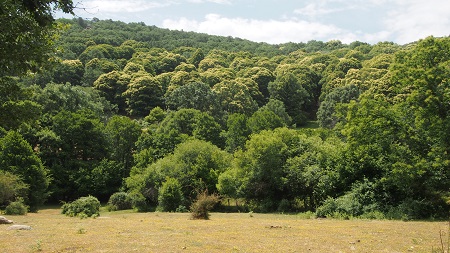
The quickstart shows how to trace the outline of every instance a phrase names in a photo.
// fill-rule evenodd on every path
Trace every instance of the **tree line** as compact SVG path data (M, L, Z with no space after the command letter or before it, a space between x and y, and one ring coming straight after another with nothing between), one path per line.
M5 189L0 202L5 205L20 196L34 211L45 201L70 201L82 196L93 195L105 201L116 192L126 192L136 209L146 211L165 203L161 195L177 191L176 203L162 206L167 212L188 207L200 193L217 193L224 197L240 200L250 210L265 212L313 211L322 216L343 215L347 216L378 215L395 218L442 218L449 214L450 182L449 156L450 134L449 109L450 39L429 37L406 46L384 41L373 45L361 42L344 44L339 41L298 43L272 45L233 38L167 30L143 24L94 19L89 21L79 18L57 20L59 30L51 65L38 71L24 66L24 73L2 72L0 130L0 183Z

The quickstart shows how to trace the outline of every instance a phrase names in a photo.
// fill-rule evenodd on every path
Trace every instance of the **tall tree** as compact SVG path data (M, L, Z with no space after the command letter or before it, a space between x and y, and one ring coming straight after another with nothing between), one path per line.
M99 117L88 110L84 109L75 112L61 111L52 118L52 124L51 128L56 138L45 138L51 143L43 143L39 146L45 147L46 150L42 150L46 155L44 158L46 164L50 169L54 179L52 183L52 196L54 200L62 200L67 201L88 194L94 194L93 189L93 184L91 176L93 168L101 161L108 156L108 143L104 131L104 127Z
M29 205L31 211L37 211L38 207L43 204L47 197L47 189L49 185L50 179L48 174L48 170L44 167L42 162L32 149L31 145L17 132L13 131L9 131L5 137L1 139L0 150L0 169L4 171L9 172L19 177L24 184L28 185L25 203Z
M0 21L3 27L0 36L0 76L8 75L12 76L24 74L27 70L37 71L40 67L49 63L55 48L53 43L56 33L56 27L53 16L54 10L61 10L66 13L73 13L74 6L71 0L42 0L38 1L28 0L19 1L11 0L6 0L1 2Z
M113 116L106 125L105 131L109 141L110 147L111 159L117 162L122 166L122 170L117 177L122 178L129 176L130 169L134 165L133 156L136 149L135 144L139 137L141 133L141 128L139 124L135 121L124 116Z

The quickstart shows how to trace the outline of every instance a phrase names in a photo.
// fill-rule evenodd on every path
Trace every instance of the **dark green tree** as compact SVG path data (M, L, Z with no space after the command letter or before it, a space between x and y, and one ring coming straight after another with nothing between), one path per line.
M54 10L62 10L63 12L73 14L73 4L71 0L44 0L40 1L26 0L22 1L6 0L1 3L0 22L3 28L0 37L0 76L13 76L25 74L27 70L36 71L54 60L53 53L57 50L54 46L55 35L57 31L53 16Z
M42 139L43 143L37 143L42 147L41 151L46 155L42 156L45 163L49 168L53 177L52 186L52 198L55 200L62 200L67 201L81 196L95 193L92 187L94 185L91 179L92 171L98 163L108 156L108 146L107 139L104 132L104 126L99 117L88 110L82 110L74 112L62 111L53 117L51 129L56 137Z
M30 211L37 211L38 207L43 204L47 197L47 190L50 180L48 170L44 167L40 158L34 153L30 144L17 132L13 131L9 131L6 136L1 139L0 152L0 167L2 171L8 172L19 177L22 182L28 186L25 203L30 206Z
M41 106L30 99L32 93L31 91L20 87L15 79L8 77L0 77L0 127L1 127L7 130L13 130L17 129L24 124L30 124L36 121L39 117L41 113Z
M243 148L251 132L248 126L247 122L248 118L244 114L240 114L236 113L237 114L232 114L228 116L227 121L227 130L224 135L225 135L225 139L226 147L227 151L233 152L240 148Z
M216 99L217 100L216 94L212 92L209 86L201 82L194 82L177 88L167 95L166 93L165 103L168 108L172 110L178 110L184 108L190 108L199 110L203 112L215 112L217 109Z
M252 133L257 133L263 130L271 130L276 128L285 126L284 120L272 111L267 109L262 108L257 111L249 118L247 122L248 126Z
M84 67L81 61L79 60L64 60L55 66L53 76L54 82L59 83L66 84L64 83L69 83L73 85L80 85L82 84L82 80L84 73Z
M272 98L282 101L286 107L286 111L293 120L293 122L299 125L304 124L305 122L304 112L305 104L309 104L310 99L310 95L305 88L303 83L293 74L289 73L289 74L278 77L274 82L269 84L269 91Z
M141 133L141 126L135 121L127 117L123 116L116 116L111 117L106 125L105 130L106 135L110 144L109 152L112 160L113 160L119 163L123 166L122 172L117 175L120 179L129 176L129 172L132 166L134 165L133 156L136 150L135 144L139 137Z
M167 178L165 182L164 181L159 189L158 198L158 205L163 211L167 211L171 212L176 211L176 210L179 206L183 204L183 196L182 187L178 180L175 178Z
M164 93L160 82L156 78L149 76L143 76L132 80L127 89L122 95L126 98L127 110L130 115L137 116L146 116L154 108L158 106L161 107L163 106L163 97Z

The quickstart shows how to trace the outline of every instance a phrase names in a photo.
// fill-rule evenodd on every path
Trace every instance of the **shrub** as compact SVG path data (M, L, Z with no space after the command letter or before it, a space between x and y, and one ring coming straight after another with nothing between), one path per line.
M189 211L184 205L180 205L175 211L175 212L180 213L185 213Z
M448 216L448 205L446 209L444 200L438 201L417 200L409 198L402 201L399 205L395 206L391 206L386 213L386 218L389 219L407 220L420 219L431 219L435 218L442 219L446 219Z
M138 192L132 192L128 195L131 202L132 208L139 212L145 212L150 210L150 206L147 202L145 197L142 193Z
M90 196L86 196L88 197L82 197L72 202L66 203L62 206L62 214L64 214L71 217L77 216L82 218L89 217L94 217L99 216L100 203L98 199L96 197Z
M299 213L298 212L297 216L302 219L315 219L317 217L315 213L311 211L305 211L307 212Z
M132 204L131 200L126 192L117 192L112 195L111 195L109 200L108 203L108 208L110 211L123 210L130 209L132 208Z
M330 197L331 198L326 199L323 204L316 209L316 216L319 217L326 217L336 212L337 208L337 205L336 200Z
M27 196L27 192L29 188L29 186L24 183L23 182L20 178L20 177L9 172L0 170L0 205L5 205L14 200L15 198L19 197L23 198Z
M205 192L200 194L199 194L196 201L191 205L191 217L194 219L209 219L209 211L212 210L215 205L219 202L219 198L218 195L214 194L213 195L209 195Z
M286 199L282 199L278 205L278 207L277 211L282 213L290 211L290 206L291 206L289 201Z
M22 198L19 198L15 201L10 203L5 209L5 214L8 215L26 215L28 210L28 208L24 203Z
M378 204L375 198L375 185L372 183L366 180L360 184L360 182L356 183L352 186L352 190L346 193L346 194L335 199L331 198L327 199L322 205L317 208L316 213L318 217L327 217L342 218L355 217L363 215L363 214L378 211Z
M159 190L158 198L159 206L160 207L162 211L176 211L177 208L182 204L183 200L183 195L181 185L177 179L173 178L167 178L165 182L164 182Z
M368 212L361 215L360 218L364 219L381 220L385 219L386 217L382 212L378 211L370 211L372 212Z

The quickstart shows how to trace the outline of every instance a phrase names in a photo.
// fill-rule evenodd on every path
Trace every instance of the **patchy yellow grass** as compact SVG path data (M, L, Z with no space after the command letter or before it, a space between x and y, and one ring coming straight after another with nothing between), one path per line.
M128 211L122 212L102 213L100 217L95 219L83 219L67 217L60 214L60 209L46 209L36 213L31 213L25 216L7 216L18 224L30 225L33 229L28 231L15 231L7 230L8 225L0 225L0 252L169 252L391 252L430 252L440 246L440 229L448 233L448 222L412 222L390 221L348 220L304 219L295 215L228 213L212 213L210 220L190 220L190 214L170 213L135 213Z

